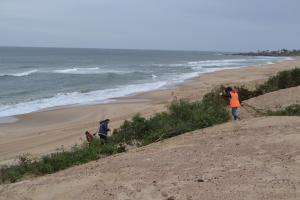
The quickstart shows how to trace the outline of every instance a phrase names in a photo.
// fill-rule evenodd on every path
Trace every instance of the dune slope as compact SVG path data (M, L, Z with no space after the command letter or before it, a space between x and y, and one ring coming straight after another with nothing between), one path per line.
M257 109L266 111L269 110L275 111L286 107L293 104L300 104L300 86L296 87L293 87L285 89L280 90L262 95L254 98L252 98L246 101L245 102L249 105L256 108Z
M296 104L300 104L300 86L296 87L293 87L272 92L249 99L245 101L243 101L243 105L241 109L241 116L243 119L256 117L258 116L262 116L262 113L264 113L268 111L275 111L283 109L291 105Z
M237 123L231 122L213 127L189 133L125 153L103 159L80 166L74 167L58 173L13 184L0 186L0 199L106 199L135 199L139 200L162 199L230 199L297 199L300 194L300 117L261 117L241 121Z

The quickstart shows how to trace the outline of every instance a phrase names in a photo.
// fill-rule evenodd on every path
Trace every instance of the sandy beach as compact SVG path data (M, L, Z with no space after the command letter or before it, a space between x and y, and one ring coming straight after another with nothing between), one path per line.
M139 113L144 116L150 116L157 112L165 110L172 100L176 98L181 99L196 100L200 98L208 91L218 85L239 84L245 84L250 86L254 86L262 82L279 71L300 66L300 58L296 57L295 60L287 61L275 64L259 66L255 66L237 69L224 70L206 74L200 76L175 87L168 89L142 93L127 97L117 99L113 103L62 108L16 116L17 122L12 118L8 119L10 123L0 123L0 163L8 163L13 161L19 155L25 153L29 153L35 156L38 156L52 152L62 148L68 148L76 143L79 144L85 139L83 133L87 130L94 132L97 128L98 121L105 118L111 118L111 128L116 128L126 119L130 119L134 114Z

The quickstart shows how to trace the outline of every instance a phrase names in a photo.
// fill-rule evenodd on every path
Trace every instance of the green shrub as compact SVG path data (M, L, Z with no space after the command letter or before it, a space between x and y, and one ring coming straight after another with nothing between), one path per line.
M41 159L37 160L32 159L31 156L26 154L19 157L19 161L18 165L2 167L0 170L0 183L13 182L19 181L26 175L37 176L45 174L49 174L71 167L71 166L83 164L93 160L99 159L101 157L111 155L117 153L123 152L125 150L123 146L118 146L109 142L104 145L100 140L96 139L89 145L85 143L81 145L74 145L70 151L64 151L58 152L43 156Z
M134 116L131 121L125 121L122 126L114 132L112 139L115 141L123 141L128 144L146 145L156 141L168 138L190 131L206 127L225 122L230 118L226 106L226 102L220 95L220 91L223 89L217 89L205 95L202 101L193 102L181 101L172 103L169 107L168 112L159 113L148 119L143 118L139 115Z
M113 144L104 144L100 150L100 155L112 155L120 152L119 151L119 150L117 146Z
M295 105L291 105L281 110L277 111L268 111L267 114L273 116L300 116L300 105L298 104L293 104Z
M20 172L19 171L17 166L7 167L9 166L3 166L2 168L1 166L0 173L1 183L5 183L10 182L12 183L17 181L21 179L22 176Z
M256 89L252 91L243 86L239 87L238 88L240 98L242 101L245 100L261 95L271 92L292 87L295 87L300 85L300 68L293 68L295 69L282 71L277 73L277 75L271 77L263 84L256 87Z

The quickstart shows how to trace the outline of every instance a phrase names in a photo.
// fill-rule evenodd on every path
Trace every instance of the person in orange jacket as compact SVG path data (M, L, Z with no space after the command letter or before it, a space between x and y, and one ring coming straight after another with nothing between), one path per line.
M230 91L230 106L234 120L240 119L239 118L239 110L238 110L241 106L239 96L236 88L235 88Z

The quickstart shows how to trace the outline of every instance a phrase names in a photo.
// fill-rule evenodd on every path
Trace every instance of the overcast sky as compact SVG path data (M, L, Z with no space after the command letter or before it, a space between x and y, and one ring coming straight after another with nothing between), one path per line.
M294 48L300 49L300 0L0 0L0 46L36 46L69 47L115 48L138 49L218 50L234 51L263 49Z

